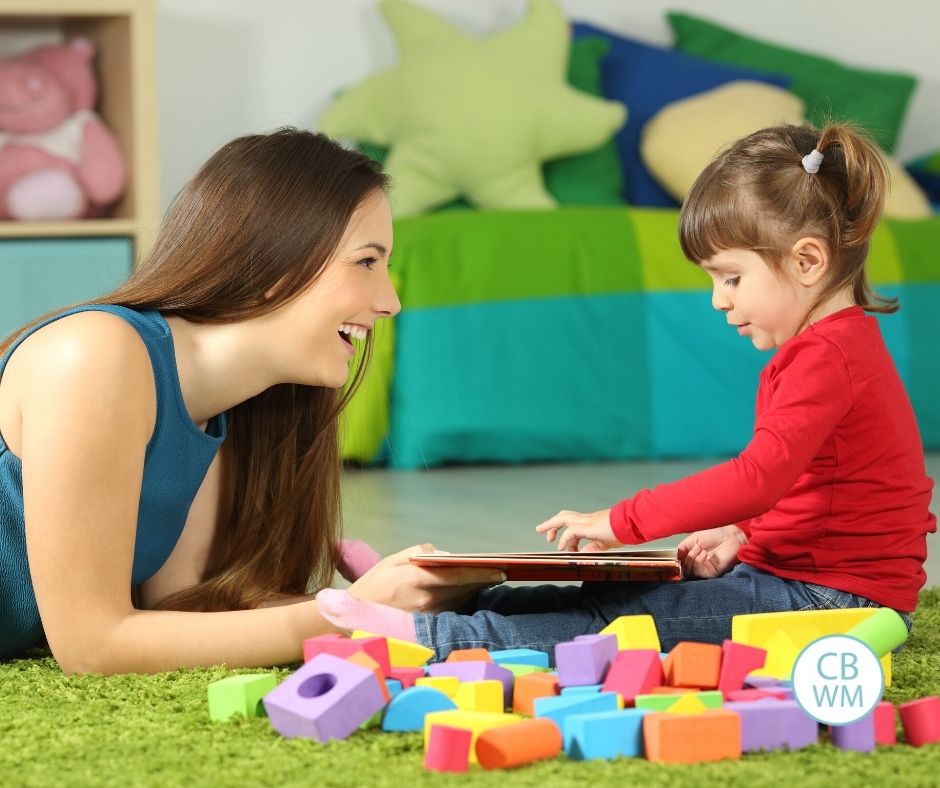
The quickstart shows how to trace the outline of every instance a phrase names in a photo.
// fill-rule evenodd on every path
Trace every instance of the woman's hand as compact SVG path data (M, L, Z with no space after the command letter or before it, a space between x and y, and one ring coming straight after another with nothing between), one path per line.
M712 529L694 532L683 539L678 546L678 556L682 566L684 575L688 577L713 578L721 576L739 562L737 556L740 545L747 543L747 538L737 526L731 525Z
M409 562L411 555L435 552L436 548L431 544L423 544L406 549L382 559L349 587L348 592L362 599L398 608L408 612L422 612L435 613L459 608L484 588L503 582L506 578L502 572L489 568L456 567L444 568L419 567Z
M621 546L623 545L614 536L610 522L610 508L587 514L564 510L537 526L535 530L540 533L546 533L548 542L554 542L560 530L564 529L558 544L558 551L569 551L598 552ZM581 548L580 543L583 538L589 542Z

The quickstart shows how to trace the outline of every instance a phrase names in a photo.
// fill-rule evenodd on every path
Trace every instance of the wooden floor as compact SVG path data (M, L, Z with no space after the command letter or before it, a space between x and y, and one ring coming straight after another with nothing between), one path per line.
M418 472L381 469L345 470L343 482L344 515L347 536L364 539L384 555L425 541L450 552L551 549L534 530L535 525L563 508L589 512L608 506L642 488L673 480L714 464L710 462L633 462L629 463L451 467ZM927 585L940 585L940 538L935 534L928 536ZM940 453L927 456L928 475L940 479ZM940 514L940 493L935 492L932 510ZM655 544L675 545L681 537L674 537Z

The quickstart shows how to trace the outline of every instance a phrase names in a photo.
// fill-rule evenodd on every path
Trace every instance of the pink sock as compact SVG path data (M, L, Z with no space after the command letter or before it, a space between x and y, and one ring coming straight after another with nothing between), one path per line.
M351 583L357 580L381 560L381 556L367 543L361 540L341 539L339 544L340 552L338 568L341 575Z
M361 630L410 642L418 642L412 615L399 609L358 599L345 591L327 588L320 591L316 596L319 611L326 619L338 627L347 631Z

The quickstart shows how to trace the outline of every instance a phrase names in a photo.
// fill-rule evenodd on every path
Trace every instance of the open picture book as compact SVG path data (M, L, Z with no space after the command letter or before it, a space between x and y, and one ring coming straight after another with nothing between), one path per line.
M411 563L425 567L485 567L503 571L509 580L540 580L661 582L682 580L682 570L676 548L658 549L647 548L598 552L581 552L571 551L464 553L437 552L412 556Z

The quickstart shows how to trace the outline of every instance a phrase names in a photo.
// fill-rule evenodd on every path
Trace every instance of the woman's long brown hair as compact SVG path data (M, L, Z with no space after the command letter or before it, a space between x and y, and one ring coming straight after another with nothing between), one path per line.
M286 127L267 134L244 136L224 145L200 169L174 202L151 252L126 282L90 304L117 304L139 310L155 310L196 323L234 322L267 313L295 297L320 274L333 254L355 209L373 192L387 189L387 178L372 160L343 148L323 135ZM341 470L337 426L338 416L363 373L371 350L368 345L344 395L334 389L288 384L275 385L228 412L228 436L222 448L222 483L216 532L202 581L160 601L162 609L216 611L251 608L282 595L296 595L330 584L337 561L341 528L339 483ZM42 317L0 343L1 352Z

